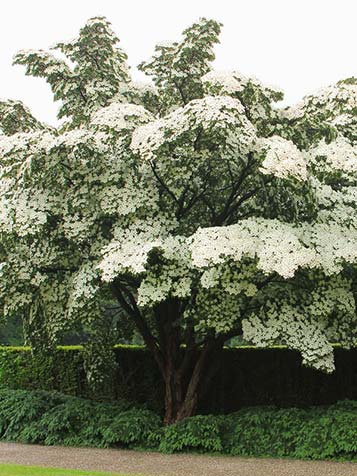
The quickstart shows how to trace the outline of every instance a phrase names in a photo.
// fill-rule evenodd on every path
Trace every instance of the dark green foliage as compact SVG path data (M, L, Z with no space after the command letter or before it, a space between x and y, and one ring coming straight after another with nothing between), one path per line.
M294 457L301 458L307 457L315 459L342 457L350 459L357 457L357 402L353 401L342 401L324 411L315 412L314 418L310 418L307 424L300 433L298 443L294 453Z
M54 392L45 392L41 391L33 392L20 390L0 389L0 437L6 440L53 445L84 446L104 447L121 445L126 447L144 444L151 432L157 431L160 426L160 420L159 416L148 410L138 407L124 400L113 403L101 403L65 395Z
M161 424L161 420L159 416L148 410L136 408L123 412L116 416L109 425L103 432L103 440L106 446L137 445L142 445L144 446L148 444L148 439L152 433L156 433L159 429Z
M193 417L164 429L159 447L161 451L174 452L194 450L195 451L216 452L238 456L273 457L285 457L305 459L357 459L357 402L349 402L345 401L329 407L313 407L306 409L277 409L273 407L257 407L242 410L234 414L223 416L205 416Z
M233 455L248 456L274 456L279 457L290 456L294 453L296 444L296 439L300 431L309 420L309 411L302 409L276 409L272 407L257 407L259 408L244 409L237 413L221 419L221 433L223 440L223 444L225 451Z
M112 421L127 413L130 404L124 401L114 404L96 403L92 401L73 397L69 397L62 403L52 408L43 415L39 421L36 421L23 432L22 431L20 438L28 442L32 442L43 443L47 445L89 446L106 447L109 443L104 435ZM133 437L132 441L127 441L127 443L136 441ZM141 424L145 424L144 419L142 419Z
M221 357L221 369L212 380L209 390L199 404L198 412L202 414L232 413L244 407L273 405L281 407L328 405L343 399L357 400L357 349L346 350L335 348L336 370L333 374L327 375L312 369L302 367L298 353L282 348L256 349L249 347L240 348L225 349ZM160 414L163 410L164 390L160 374L152 358L142 346L115 346L116 364L115 376L111 381L112 388L103 388L97 393L88 385L84 368L83 346L59 347L53 355L39 355L31 356L29 348L19 347L0 348L0 385L16 389L33 389L54 390L70 395L104 401L123 399L144 403L147 407Z
M113 403L102 403L69 396L53 392L0 389L0 438L6 440L53 445L87 446L94 447L120 447L156 449L169 453L185 451L216 453L245 456L287 457L309 459L348 459L353 460L357 458L357 401L343 401L329 407L311 407L306 409L265 407L248 408L229 415L201 415L189 418L171 426L163 427L159 416L151 411L123 400Z
M0 385L15 389L46 389L55 390L70 395L104 401L122 399L144 403L150 408L159 413L162 409L163 395L163 388L161 384L161 378L155 364L144 348L135 346L123 346L115 346L115 354L117 362L115 375L111 380L111 388L103 384L101 391L96 392L86 379L85 364L86 355L82 346L60 346L53 355L32 355L29 347L6 347L0 348Z
M347 352L336 348L337 372L332 375L325 375L312 370L302 368L296 354L281 348L258 350L250 348L228 349L223 352L222 361L224 371L218 373L206 398L200 404L200 412L231 413L227 415L197 416L165 428L160 425L160 414L162 410L163 392L158 372L152 359L143 348L131 346L116 346L117 371L111 392L117 401L108 403L104 394L94 395L85 378L83 349L79 346L58 348L54 354L45 356L38 355L32 356L28 348L3 348L0 352L0 384L9 388L0 389L0 438L35 443L101 447L143 447L168 452L188 451L211 452L244 456L265 456L319 459L357 459L357 403L351 400L357 400L357 348ZM329 404L346 397L351 399L328 407L306 407L312 404ZM252 405L270 404L264 407L243 408ZM62 393L41 391L37 389L52 389ZM295 405L306 408L280 408ZM36 390L29 392L21 389Z
M31 392L20 390L0 389L0 433L2 438L10 440L18 438L24 428L34 421L38 421L44 413L54 406L62 403L66 397L58 394L38 391L36 392Z
M23 325L22 320L20 316L15 316L7 321L0 317L0 345L23 345L24 341L23 330Z
M218 418L211 415L206 416L198 415L184 420L174 425L166 427L163 434L159 448L161 451L170 453L190 450L210 452L219 452L223 449L222 445Z
M209 390L209 398L204 398L200 403L199 413L232 413L242 408L253 406L304 407L315 405L329 405L343 399L357 400L357 348L346 350L335 346L335 358L336 370L330 375L301 365L301 357L297 352L281 347L262 349L255 349L251 347L241 348L225 349L221 357L221 370L215 375Z
M84 390L83 386L85 378L83 367L83 360L81 354L73 347L74 350L69 352L59 349L53 354L36 354L32 355L29 348L25 347L3 347L0 352L0 385L15 389L21 388L30 390L43 389L57 390L66 393L74 395L82 395Z
M43 415L40 420L35 422L27 433L23 432L21 436L25 438L27 435L27 441L40 443L42 442L47 445L54 445L62 444L72 446L90 445L90 443L98 443L94 437L89 440L83 437L82 430L88 422L96 421L96 410L93 402L74 398L69 398L63 403L52 408Z

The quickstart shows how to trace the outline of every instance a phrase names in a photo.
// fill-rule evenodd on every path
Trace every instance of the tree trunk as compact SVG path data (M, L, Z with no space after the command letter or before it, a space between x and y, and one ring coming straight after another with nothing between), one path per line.
M165 378L165 409L164 424L167 425L171 424L190 416L194 415L195 411L197 407L199 388L195 385L196 388L188 394L186 381L178 374L180 373L175 371L170 375Z
M164 376L165 386L165 411L164 424L167 425L174 423L194 415L197 409L199 398L205 382L204 373L207 369L209 361L208 358L212 349L212 344L207 344L193 357L195 358L193 367L185 368L185 355L178 368L174 368L172 365L168 365Z
M185 306L185 302L176 298L172 298L157 305L154 310L156 333L152 330L137 306L133 294L120 282L114 281L111 286L113 295L133 320L148 349L152 354L159 368L165 384L165 410L164 423L168 425L179 421L195 414L201 392L207 390L207 384L217 369L217 361L212 358L214 354L222 348L224 340L212 337L199 344L195 340L194 328L193 323L187 323L187 329L181 329L181 322Z

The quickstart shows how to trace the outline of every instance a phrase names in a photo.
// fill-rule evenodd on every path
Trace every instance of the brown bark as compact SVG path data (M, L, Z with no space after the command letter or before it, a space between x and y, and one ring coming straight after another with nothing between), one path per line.
M156 336L150 328L136 305L134 298L127 288L120 283L115 282L111 285L113 294L120 304L132 318L141 334L148 349L153 355L159 368L165 384L165 410L164 423L168 425L194 415L196 411L201 391L207 389L207 376L212 377L212 371L216 366L216 362L210 358L224 343L218 339L208 339L200 344L195 341L194 328L188 325L184 336L182 331L181 322L185 303L177 299L170 299L158 305L154 311L156 326Z
M218 368L216 359L210 359L223 345L223 341L211 338L200 344L195 341L194 328L187 328L184 336L181 330L180 321L183 311L181 302L177 300L171 300L159 305L155 312L159 339L159 344L163 358L163 370L162 374L165 385L165 409L164 424L168 425L192 416L196 413L199 399L207 389L207 384Z
M167 372L164 377L165 383L165 411L164 424L168 425L179 421L183 419L194 415L197 409L200 394L203 388L204 379L204 375L209 365L209 357L213 347L211 343L208 343L195 353L194 357L195 359L193 367L184 368L186 354L183 357L180 368L173 368L168 365Z

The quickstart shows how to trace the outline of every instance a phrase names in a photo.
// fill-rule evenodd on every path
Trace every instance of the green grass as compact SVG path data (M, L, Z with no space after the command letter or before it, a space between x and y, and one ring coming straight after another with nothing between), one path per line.
M130 474L89 471L69 470L57 468L47 468L36 466L27 466L7 464L0 464L0 476L135 476L133 473ZM136 474L136 476L140 476L141 475Z

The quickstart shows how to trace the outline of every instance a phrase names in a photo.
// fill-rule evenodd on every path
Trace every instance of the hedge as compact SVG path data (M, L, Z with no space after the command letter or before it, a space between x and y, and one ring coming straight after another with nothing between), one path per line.
M310 459L344 459L355 460L357 456L357 401L344 401L328 407L313 407L305 409L279 409L272 407L256 407L242 410L229 415L201 415L186 419L174 425L163 427L159 416L150 410L123 400L113 403L101 403L52 392L0 389L0 439L10 441L51 445L60 445L102 447L119 447L153 449L168 453L188 451L246 456L288 457Z
M248 347L224 349L221 359L221 369L213 379L206 397L200 402L199 413L207 414L232 413L243 407L265 405L275 405L279 407L304 407L312 405L328 405L344 399L357 400L357 349L346 350L335 348L336 371L329 375L302 366L299 354L282 347L259 349ZM149 408L161 414L163 402L163 385L156 366L151 357L144 348L133 346L116 346L115 351L117 362L116 377L109 392L105 394L94 394L87 384L83 364L83 349L81 346L59 347L53 356L32 356L29 347L0 347L0 385L13 389L41 390L55 390L69 395L97 400L112 400L125 399L144 403Z

